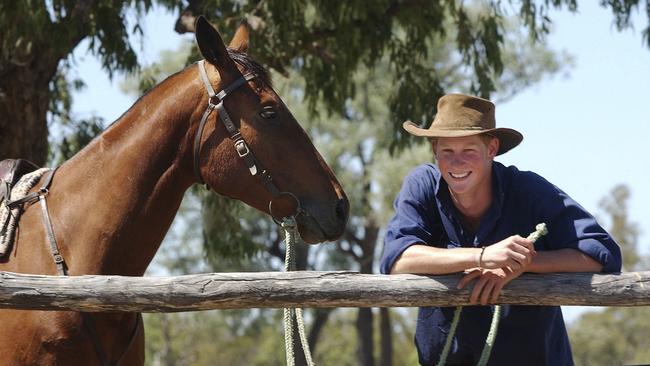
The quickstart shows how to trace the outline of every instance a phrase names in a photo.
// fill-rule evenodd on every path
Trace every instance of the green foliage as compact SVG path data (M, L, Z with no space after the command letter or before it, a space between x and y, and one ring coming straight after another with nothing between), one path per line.
M522 49L509 47L508 37L513 34L529 34L532 44L543 43L544 37L550 30L549 10L565 6L575 12L577 8L575 0L535 1L509 2L513 5L520 4L519 11L498 1L476 1L472 2L442 1L425 2L413 1L397 2L385 0L372 2L372 6L361 0L340 2L322 1L195 1L189 9L195 14L208 14L228 40L236 24L244 17L253 28L253 52L258 60L285 75L293 68L305 81L304 92L311 117L320 111L342 115L346 113L346 103L359 92L356 76L365 69L373 69L383 64L387 68L385 77L390 79L389 93L384 102L388 102L393 129L390 135L392 148L403 147L413 139L399 127L402 120L411 119L419 123L429 122L435 113L435 101L451 87L445 68L453 67L455 76L461 75L467 86L465 91L487 97L499 90L497 81L504 72L513 73L507 66L506 53ZM535 70L530 68L525 76L535 79ZM512 17L520 19L514 28L509 21ZM452 62L440 63L440 57Z
M182 42L177 49L164 50L159 53L158 61L152 64L141 67L137 72L129 75L120 82L120 89L125 93L138 96L144 94L167 77L181 70L187 63L192 51L193 43Z
M630 20L632 13L640 8L643 9L642 1L638 0L601 0L600 3L603 7L610 8L614 17L616 26L619 31L634 27ZM647 25L642 32L643 39L647 47L650 47L650 25ZM646 15L650 21L650 1L646 0L645 5Z
M80 91L84 89L85 85L81 79L69 79L68 74L72 66L69 62L64 62L57 72L54 78L50 83L50 88L51 96L49 110L49 119L56 123L54 133L50 134L49 139L49 154L48 161L54 165L59 165L70 158L85 146L93 139L102 132L105 124L104 119L95 115L85 119L77 119L71 114L72 96L72 91Z
M168 314L144 314L146 334L146 365L154 365L197 366L218 364L223 366L236 365L286 365L281 310L229 310ZM330 320L326 325L313 355L315 363L319 365L356 365L355 353L357 340L355 334L354 323L355 309L336 309L330 316ZM394 352L393 365L410 365L417 364L417 355L412 344L414 324L414 309L391 309L392 324L395 331L394 345L400 352ZM307 320L311 317L312 313L309 309L306 313ZM374 349L379 349L379 339L374 339L377 345Z
M12 2L4 1L0 3L0 25L3 30L0 36L0 65L20 64L32 62L41 57L55 56L59 59L65 59L81 40L88 38L90 52L99 57L105 70L111 75L116 71L134 71L138 65L137 57L129 38L130 33L141 33L139 22L141 18L152 6L152 0L128 1L101 1L87 2L71 0L53 0L49 1L26 1ZM127 26L131 19L136 20L131 29ZM180 4L181 0L174 3Z
M631 308L608 308L603 311L595 311L584 314L570 327L569 332L573 350L575 365L594 366L603 366L627 364L645 364L650 358L650 340L647 336L650 332L650 308L644 307L633 307Z
M647 362L650 358L650 340L647 336L650 332L650 307L632 307L630 308L607 308L602 311L594 311L583 314L576 322L569 327L569 332L576 364L588 366L631 364L641 364ZM609 195L601 199L600 206L608 216L608 230L619 244L623 253L624 269L629 270L638 270L644 268L643 264L647 265L649 259L643 257L637 250L638 229L636 223L629 221L627 203L630 196L629 188L624 185L618 185L612 189Z
M104 127L104 119L94 116L88 119L82 119L77 121L73 124L66 126L62 126L64 133L63 138L54 145L56 150L51 150L50 159L54 165L59 165L74 155L89 143L93 139L103 131Z
M623 264L624 270L629 271L637 270L641 260L639 253L637 252L639 231L637 224L629 221L628 212L628 201L630 197L630 190L626 185L620 184L612 189L609 196L604 197L599 203L600 208L608 215L609 228L608 232L612 235L621 248L623 259Z
M254 255L258 253L264 249L264 244L274 239L278 241L278 233L275 223L247 208L241 203L226 197L219 196L213 192L206 191L201 194L202 208L202 221L204 225L203 235L206 258L213 268L219 268L223 270L229 262L240 268L246 261L250 266L254 264Z
M147 365L205 366L220 365L248 365L257 366L285 364L282 327L282 310L223 310L189 313L165 314L145 314L145 325L147 337L146 350Z

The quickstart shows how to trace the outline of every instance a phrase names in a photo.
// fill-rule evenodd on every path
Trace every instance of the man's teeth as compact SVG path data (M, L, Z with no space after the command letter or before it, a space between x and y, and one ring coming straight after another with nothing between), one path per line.
M459 179L465 178L465 177L469 176L470 172L467 172L459 174L455 174L450 172L449 174L454 178Z

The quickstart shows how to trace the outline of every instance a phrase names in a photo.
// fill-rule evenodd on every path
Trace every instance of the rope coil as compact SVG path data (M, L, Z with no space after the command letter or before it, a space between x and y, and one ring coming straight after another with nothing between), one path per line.
M295 316L298 332L307 365L314 366L308 342L305 331L304 322L301 308L284 308L284 324L285 350L288 366L295 366L294 342L293 335L294 331L293 322ZM295 245L299 237L296 221L293 217L282 218L282 220L280 224L284 232L285 238L285 272L294 271L296 266L295 261Z

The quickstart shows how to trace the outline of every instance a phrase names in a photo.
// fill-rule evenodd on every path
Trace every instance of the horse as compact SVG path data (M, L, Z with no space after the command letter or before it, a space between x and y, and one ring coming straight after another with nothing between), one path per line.
M243 202L277 219L294 214L303 240L310 244L337 239L342 235L347 221L349 207L346 195L334 174L271 85L266 70L247 54L250 30L241 24L227 47L217 31L204 17L197 19L195 36L203 60L169 77L140 98L131 108L83 149L59 167L50 179L46 201L52 230L68 275L115 275L142 276L171 224L186 190L195 183L204 183L217 193ZM0 311L0 352L2 365L142 365L144 361L144 334L139 313L82 313L70 311L43 311L4 309ZM39 205L25 205L11 253L0 264L0 271L54 275L59 273L50 248L48 234ZM34 190L45 183L46 175Z

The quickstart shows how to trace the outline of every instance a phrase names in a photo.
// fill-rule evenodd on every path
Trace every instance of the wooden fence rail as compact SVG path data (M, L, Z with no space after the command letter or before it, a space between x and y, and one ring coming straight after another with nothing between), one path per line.
M327 307L395 307L468 305L469 289L456 290L459 275L434 276L404 275L367 275L350 272L300 272L214 273L167 277L81 276L65 277L19 274L0 271L0 308L93 311L172 312L240 308ZM615 274L595 274L585 273L563 274L524 274L506 286L500 298L500 303L526 305L650 306L650 271Z

